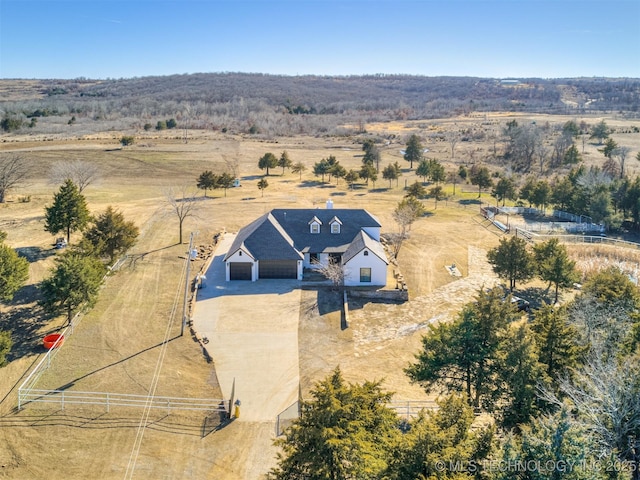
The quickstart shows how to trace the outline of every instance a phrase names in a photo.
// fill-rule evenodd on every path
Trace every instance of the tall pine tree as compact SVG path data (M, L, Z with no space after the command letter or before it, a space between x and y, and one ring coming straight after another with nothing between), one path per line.
M76 231L84 229L90 219L90 216L84 196L80 193L78 188L72 180L68 179L60 188L58 193L54 195L54 200L53 204L45 209L45 230L55 235L60 232L65 232L68 243L70 240L70 234Z

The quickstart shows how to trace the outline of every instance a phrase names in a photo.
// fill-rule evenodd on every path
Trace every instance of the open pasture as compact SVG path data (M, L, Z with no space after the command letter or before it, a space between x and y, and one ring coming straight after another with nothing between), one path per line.
M0 228L8 233L7 242L31 261L29 285L20 291L13 304L1 307L0 328L13 330L15 345L10 364L0 371L0 478L85 478L88 470L98 478L121 478L129 462L138 426L138 413L73 409L53 411L29 407L21 413L15 412L17 386L42 355L41 337L63 325L61 319L47 319L37 304L37 285L47 274L57 253L52 246L54 238L43 229L44 209L59 186L49 182L49 172L57 161L82 160L99 166L99 179L84 191L91 212L99 213L111 204L139 226L141 234L130 261L105 283L97 306L85 316L42 380L42 387L146 393L153 378L161 343L181 292L180 281L187 245L178 243L178 221L166 204L167 189L186 186L198 196L197 215L185 220L185 232L195 232L195 245L209 246L213 235L221 230L234 231L273 208L324 208L327 198L337 207L366 208L381 220L383 233L398 231L391 213L404 194L403 186L419 180L401 157L406 134L423 127L416 122L367 125L367 132L387 138L382 147L381 167L398 160L404 172L397 183L379 179L375 185L358 184L351 190L343 180L322 183L311 171L314 163L333 154L346 169L361 167L361 145L352 137L292 137L272 139L192 131L186 144L179 138L157 136L138 139L135 145L121 149L114 132L85 139L59 138L44 142L21 137L0 144L0 153L17 153L29 159L32 170L28 183L12 191L7 203L0 206ZM430 321L444 321L492 277L482 253L498 243L500 231L480 225L476 187L457 184L456 196L444 201L425 200L427 215L412 226L409 239L404 243L397 262L408 284L411 301L404 306L353 301L353 324L341 331L339 309L312 291L303 292L300 333L301 387L303 392L339 364L349 381L385 378L384 385L405 400L425 395L408 381L401 370L418 350L421 334ZM273 462L272 425L233 423L217 431L217 420L189 414L151 417L139 454L136 478L257 478ZM160 374L157 394L217 398L220 394L213 363L208 363L191 335L179 336L179 324L174 322ZM426 144L432 155L451 169L490 152L490 141L459 142L452 158L449 144L435 138ZM278 156L283 151L308 168L301 176L279 168L271 169L264 197L256 185L264 173L257 168L258 159L268 151ZM236 167L242 187L210 192L195 191L196 177L205 170L219 172ZM443 132L470 122L481 124L484 118L421 122ZM445 267L454 263L462 273L462 280L450 275ZM204 260L193 263L193 276ZM493 203L487 192L479 200Z

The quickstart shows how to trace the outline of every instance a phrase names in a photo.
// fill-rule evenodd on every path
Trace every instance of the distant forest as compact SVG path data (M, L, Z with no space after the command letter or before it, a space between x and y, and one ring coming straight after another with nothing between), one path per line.
M85 130L93 131L91 122L110 123L107 128L136 128L166 117L176 118L182 127L269 134L321 133L340 133L335 130L346 123L440 118L468 113L496 111L584 115L590 113L615 112L632 117L640 116L640 79L579 78L563 79L521 79L506 80L466 77L429 77L405 75L327 76L289 76L240 73L211 73L100 80L81 79L67 80L4 80L0 98L0 109L4 132L29 128L51 134L51 122L43 121L45 117L72 117ZM19 92L21 85L28 85L28 92Z

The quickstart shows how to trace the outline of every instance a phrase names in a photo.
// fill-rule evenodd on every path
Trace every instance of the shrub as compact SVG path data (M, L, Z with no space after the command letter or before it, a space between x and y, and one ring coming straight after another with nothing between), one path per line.
M133 136L123 136L122 138L121 136L120 142L122 146L126 146L133 145L135 141L135 137Z
M11 333L7 331L0 331L0 367L5 366L7 362L6 360L6 356L10 351L12 347L13 343L11 337Z
M23 120L15 117L6 116L0 123L0 128L6 132L11 132L20 129L23 125Z

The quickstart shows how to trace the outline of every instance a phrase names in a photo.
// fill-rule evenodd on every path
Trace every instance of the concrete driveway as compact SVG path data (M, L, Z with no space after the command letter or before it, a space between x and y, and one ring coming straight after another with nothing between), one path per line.
M218 245L213 259L206 273L206 286L198 291L193 317L194 330L209 340L205 346L215 365L217 376L225 398L230 398L233 383L235 378L235 398L241 401L239 420L259 422L274 421L276 416L297 400L299 387L298 327L301 293L298 280L278 280L238 281L226 282L223 259L235 236L227 233Z

